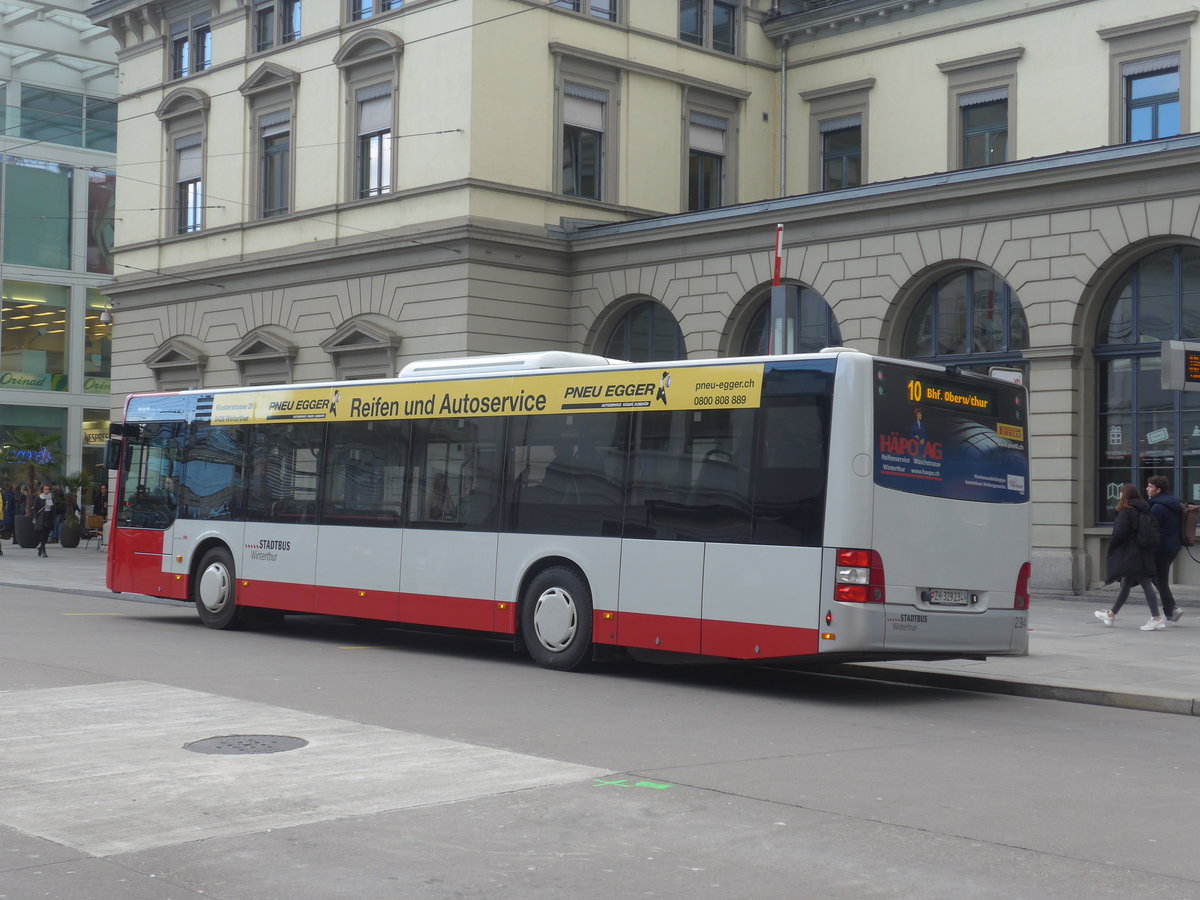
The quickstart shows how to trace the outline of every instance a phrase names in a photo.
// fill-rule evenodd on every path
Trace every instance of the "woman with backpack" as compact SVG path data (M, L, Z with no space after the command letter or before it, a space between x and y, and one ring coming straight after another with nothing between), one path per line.
M1182 615L1182 610L1178 609L1170 587L1170 572L1173 561L1181 547L1182 522L1184 510L1182 502L1169 493L1169 480L1163 476L1151 476L1147 482L1146 490L1150 511L1157 521L1161 537L1159 545L1154 554L1155 568L1154 583L1162 599L1163 617L1169 623L1177 623Z
M1149 528L1157 531L1156 522L1149 514L1149 507L1134 484L1125 482L1121 487L1116 508L1116 517L1106 557L1106 584L1119 580L1120 586L1116 601L1110 610L1094 612L1104 626L1112 626L1135 583L1141 586L1152 616L1139 630L1148 631L1166 630L1166 622L1160 614L1153 586L1153 577L1155 573L1154 548L1145 546L1146 538L1139 542L1139 532ZM1141 522L1143 514L1148 518L1148 525Z

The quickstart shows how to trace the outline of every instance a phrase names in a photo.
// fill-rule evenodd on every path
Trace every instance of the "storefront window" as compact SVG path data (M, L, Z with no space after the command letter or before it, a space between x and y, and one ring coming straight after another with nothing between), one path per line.
M5 169L4 176L5 195L4 199L5 233L3 262L9 264L64 269L70 269L71 191L72 167L50 162L11 156L0 157Z
M0 447L4 448L0 456L0 483L12 482L18 484L26 483L28 475L28 460L24 451L18 452L7 445L14 432L30 430L43 434L57 436L59 440L55 446L46 445L36 450L34 460L38 465L56 470L65 465L65 445L67 414L66 409L41 406L35 407L0 404Z
M91 474L93 481L92 488L86 492L82 501L90 507L96 489L99 485L107 482L108 474L104 464L105 443L109 435L110 415L108 409L84 409L83 414L82 463L79 471Z
M70 291L68 287L4 280L2 307L0 311L0 388L48 391L66 391L68 387L68 363L67 359Z
M87 293L87 310L85 315L84 388L85 393L108 395L111 390L111 363L112 325L101 322L101 317L105 308L109 307L109 299L98 291L90 288Z

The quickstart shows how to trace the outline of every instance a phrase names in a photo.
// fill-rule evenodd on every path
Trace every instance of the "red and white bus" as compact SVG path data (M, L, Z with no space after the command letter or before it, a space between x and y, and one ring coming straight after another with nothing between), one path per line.
M616 648L741 660L820 659L824 661L951 658L1026 654L1030 533L1027 393L1021 385L951 368L884 359L840 347L807 355L638 364L560 352L413 363L394 379L132 395L109 444L109 466L118 470L107 574L109 589L193 602L203 622L216 630L236 627L268 611L332 615L509 635L541 665L569 670Z

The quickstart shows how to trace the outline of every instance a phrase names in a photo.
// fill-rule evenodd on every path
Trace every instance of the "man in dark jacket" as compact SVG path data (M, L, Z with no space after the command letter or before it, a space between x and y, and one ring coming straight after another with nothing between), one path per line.
M1183 512L1183 505L1180 500L1169 493L1169 480L1163 476L1150 476L1146 488L1151 513L1158 523L1161 539L1155 554L1155 569L1154 582L1162 601L1164 621L1177 623L1183 614L1178 608L1170 588L1170 572L1173 561L1181 547L1181 523Z

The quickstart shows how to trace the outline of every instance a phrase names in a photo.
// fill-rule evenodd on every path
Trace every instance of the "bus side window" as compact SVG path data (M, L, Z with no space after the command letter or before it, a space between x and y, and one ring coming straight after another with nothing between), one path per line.
M753 538L756 543L801 546L818 546L822 544L826 497L826 475L828 464L828 429L830 400L828 396L800 396L772 400L763 406L762 442L755 477Z

